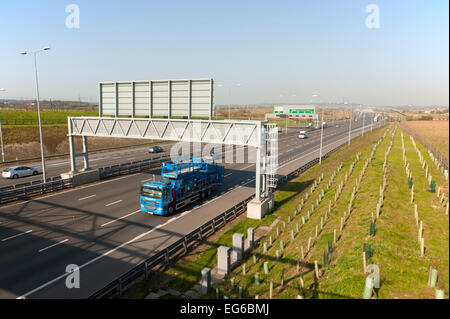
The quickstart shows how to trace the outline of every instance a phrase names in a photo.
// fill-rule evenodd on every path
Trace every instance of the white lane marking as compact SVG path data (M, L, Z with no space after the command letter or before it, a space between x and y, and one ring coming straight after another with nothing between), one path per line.
M191 210L184 212L180 215L183 216L184 216L191 212Z
M32 232L32 230L28 230L28 231L14 235L15 236L12 236L2 239L2 242L5 241L15 238L28 233Z
M96 194L95 194L93 195L92 195L78 199L80 201L88 199L96 196Z
M224 175L224 177L227 177L233 174L231 173Z
M63 240L59 242L44 248L39 250L38 252L40 253L41 252L56 246L65 242L69 240L68 239L64 239L66 240Z
M132 215L138 213L136 212L140 212L140 210L139 210L132 212L128 214L118 218L110 221L99 226L102 227L112 223L125 218Z
M247 169L248 168L256 164L251 164L245 167L240 169L241 170Z
M90 159L89 162L92 162L101 160L105 159L109 159L109 157L101 157L103 158Z
M48 166L57 166L62 165L69 164L69 162L58 162L60 163L56 163L47 165Z
M123 201L124 200L119 200L105 205L106 207L114 205Z

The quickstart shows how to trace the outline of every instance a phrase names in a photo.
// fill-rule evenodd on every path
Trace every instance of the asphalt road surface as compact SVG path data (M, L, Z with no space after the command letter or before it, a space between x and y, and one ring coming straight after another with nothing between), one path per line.
M143 214L139 209L139 188L142 182L159 173L159 169L124 176L52 194L24 202L20 202L0 207L0 298L86 298L145 259L189 233L201 225L254 193L255 164L250 163L225 164L225 183L206 201L187 207L168 217ZM279 137L279 175L285 175L318 156L320 140L320 130L310 132L308 139L302 140L298 139L296 134ZM345 143L348 137L348 122L338 127L333 126L324 130L323 153ZM66 266L74 264L80 267L80 288L68 289L65 284L66 276ZM361 135L362 121L352 122L352 138ZM120 162L127 162L126 151ZM90 158L99 158L104 154L98 154Z

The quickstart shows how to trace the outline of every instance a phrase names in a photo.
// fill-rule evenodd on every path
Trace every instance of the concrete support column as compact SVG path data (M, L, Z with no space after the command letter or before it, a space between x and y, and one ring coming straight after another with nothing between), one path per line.
M71 119L72 118L68 117L69 139L69 146L70 156L71 170L72 172L76 172L77 171L76 168L75 153L74 138L71 134L72 134L72 124Z
M233 259L237 260L238 261L242 260L243 256L244 248L244 236L243 234L235 233L232 237L233 246L232 255Z
M226 275L229 274L231 261L230 260L230 247L225 246L221 246L217 248L218 258L218 268L217 273L222 275Z
M90 169L89 166L88 146L87 136L83 136L83 145L84 165L84 169L85 171Z
M261 123L258 123L257 128L257 132L256 139L257 137L256 156L256 169L255 190L255 198L258 202L260 200L261 188L261 149L262 151L261 144Z
M206 294L209 293L211 286L211 269L206 267L201 271L201 290L202 294Z

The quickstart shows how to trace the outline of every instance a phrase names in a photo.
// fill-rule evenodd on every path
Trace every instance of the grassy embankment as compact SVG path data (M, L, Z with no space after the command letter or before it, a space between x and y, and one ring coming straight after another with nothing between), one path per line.
M38 126L38 115L37 111L21 110L0 110L0 118L2 121L2 127L22 127L24 126L29 127L29 126L33 127ZM58 111L54 110L41 110L41 120L44 126L67 126L67 117L86 116L98 116L98 111L89 111L67 110Z
M273 280L273 298L295 298L298 294L308 298L362 298L366 275L363 271L362 255L364 244L369 244L372 256L367 259L367 264L375 264L380 268L381 287L377 291L378 298L434 298L435 291L427 285L429 267L437 268L439 276L437 287L445 290L448 296L448 218L436 195L426 191L428 187L424 174L414 150L405 137L406 154L414 178L415 194L414 203L410 203L410 191L403 163L399 129L393 137L393 145L386 162L386 187L383 193L384 199L377 219L376 212L377 203L380 199L379 187L383 182L385 153L391 140L391 129L374 153L372 160L368 161L373 146L382 134L379 130L354 142L351 147L342 150L325 161L318 172L317 167L276 193L277 207L275 214L283 220L279 227L280 236L273 230L253 251L258 261L253 265L253 256L248 256L246 263L246 275L242 275L242 266L237 267L227 278L235 278L235 288L231 289L229 280L220 286L221 291L233 298L238 298L238 286L243 287L245 297L269 298L270 280ZM414 204L418 205L419 218L424 224L425 253L422 257L417 237L418 229L414 216ZM317 179L319 172L325 175L314 191L308 190L299 192L303 183ZM374 237L369 234L371 219L375 221L376 229ZM329 241L332 247L326 266L324 262L324 252L328 251ZM437 185L443 185L442 176L435 170ZM264 262L269 262L269 275L264 273ZM260 277L260 285L256 284L254 277L257 272ZM359 160L355 160L356 149L362 152ZM337 188L344 183L346 173L348 178L340 193ZM295 212L302 199L304 203L296 216ZM355 194L349 211L350 197L355 189ZM316 260L318 268L318 277L313 269ZM342 162L342 168L338 173L335 168ZM334 201L335 192L339 193L338 201ZM263 241L269 246L264 253ZM269 236L273 237L273 244L269 245ZM345 221L341 232L341 218ZM329 180L334 171L336 178ZM324 185L332 181L329 189ZM334 243L334 230L338 234ZM354 170L349 166L355 161ZM307 249L309 240L312 248ZM280 246L284 241L284 251ZM276 258L277 250L281 258ZM323 199L321 195L322 188L324 193ZM296 231L297 222L300 229ZM310 196L306 199L307 191Z

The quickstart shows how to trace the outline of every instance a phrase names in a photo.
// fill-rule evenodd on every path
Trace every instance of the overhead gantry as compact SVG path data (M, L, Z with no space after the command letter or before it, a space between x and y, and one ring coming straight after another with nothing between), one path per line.
M276 186L276 175L278 152L278 138L276 125L267 122L257 121L221 120L142 118L98 117L69 117L68 120L71 170L76 173L77 169L75 158L82 155L84 159L84 170L89 170L88 142L86 137L104 137L127 138L196 143L204 143L224 145L232 145L248 147L254 147L256 153L255 200L260 202L262 198L267 198L269 194L269 188ZM83 138L83 152L75 153L74 140L75 135Z

